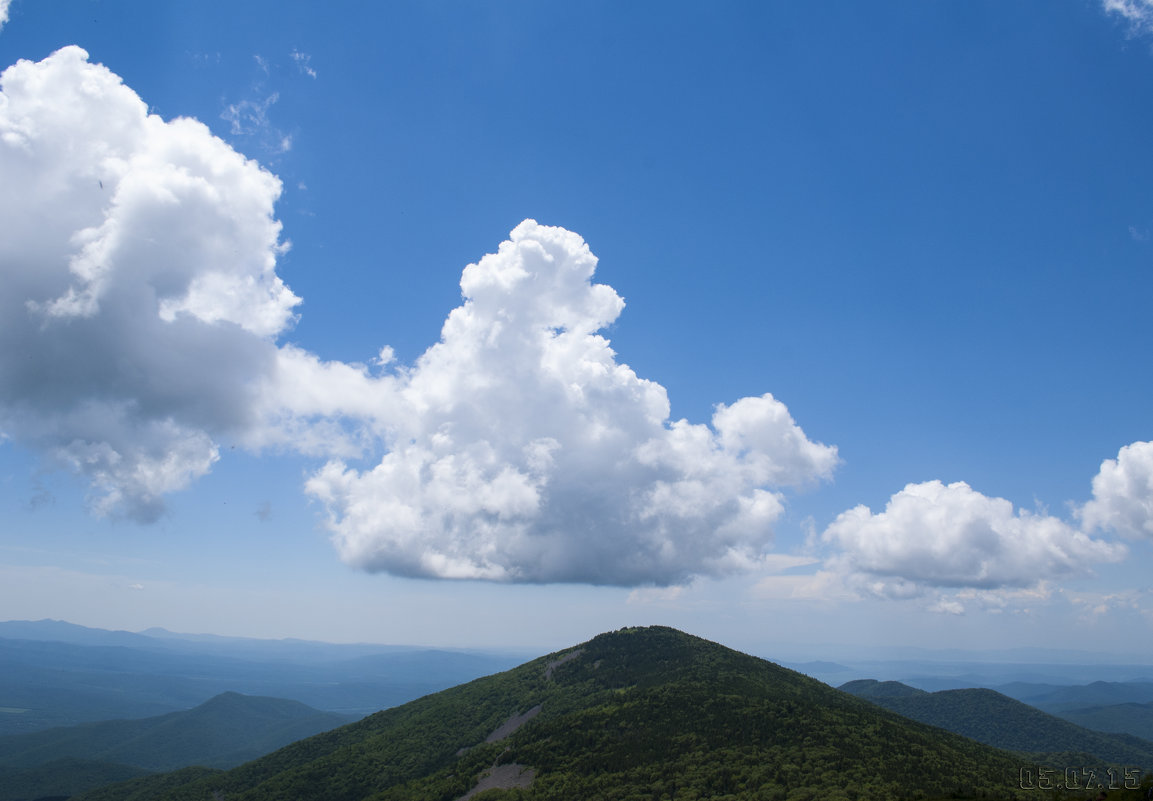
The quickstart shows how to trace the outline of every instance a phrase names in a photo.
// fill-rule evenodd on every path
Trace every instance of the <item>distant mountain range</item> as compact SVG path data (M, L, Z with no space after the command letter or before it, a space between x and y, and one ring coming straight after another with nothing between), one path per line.
M165 771L196 764L211 767L230 767L238 765L300 739L352 722L355 717L317 710L295 701L275 698L246 696L231 692L219 695L192 709L139 720L113 720L52 729L26 734L0 737L0 769L25 769L63 758L119 763L152 771Z
M318 711L294 701L224 693L191 710L138 720L116 720L0 737L0 801L6 801L58 794L72 794L111 782L156 771L167 771L191 765L225 768L242 764L293 742L348 723L353 717Z
M840 689L914 720L933 725L995 747L1038 755L1038 759L1046 759L1061 754L1086 754L1099 764L1117 764L1153 770L1153 743L1127 734L1109 734L1091 730L1054 716L995 691L983 688L947 690L930 693L893 681L858 680L843 685Z
M1018 786L1022 766L1108 764L1153 767L1153 742L1135 737L1151 725L1153 681L1098 682L1070 687L1031 680L1006 683L1003 694L983 687L932 692L902 681L855 680L837 689L781 666L663 627L621 630L499 673L522 659L513 653L258 640L165 632L111 632L54 621L0 623L0 731L26 733L0 737L0 801L64 798L86 791L91 801L322 799L326 801L460 801L476 793L519 799L763 798L778 801L870 801L888 798L1029 798ZM841 661L800 664L811 672L850 670ZM347 726L342 722L384 709Z
M1087 728L1114 733L1125 733L1153 741L1153 682L1111 682L1097 681L1086 685L1066 686L1015 684L998 689L1008 695L1057 716Z
M848 801L908 798L1041 797L1018 787L1021 757L909 719L780 666L671 629L654 627L615 631L508 671L431 695L290 746L230 771L193 770L135 780L88 793L84 801L200 801L211 798L245 801L465 799L483 791L485 798L550 799L759 799Z
M191 708L223 692L292 699L319 709L360 716L518 664L524 656L512 653L363 645L336 645L290 640L271 641L207 636L151 635L91 629L57 621L0 621L0 735L32 732L46 728L118 718L142 718Z

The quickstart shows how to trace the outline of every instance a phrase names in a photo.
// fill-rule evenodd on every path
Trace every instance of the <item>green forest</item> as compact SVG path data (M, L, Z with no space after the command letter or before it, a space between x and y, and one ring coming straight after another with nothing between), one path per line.
M504 765L532 780L528 787L484 790L475 799L603 799L607 801L659 801L679 799L778 799L782 801L883 799L1019 799L1055 797L1056 790L1020 788L1022 772L1036 761L904 717L782 667L667 628L653 627L607 633L575 648L371 716L359 722L299 742L228 772L194 771L139 779L86 794L85 801L199 801L211 797L236 801L407 801L454 801L465 796L485 773ZM506 721L539 705L541 712L505 738L486 742Z

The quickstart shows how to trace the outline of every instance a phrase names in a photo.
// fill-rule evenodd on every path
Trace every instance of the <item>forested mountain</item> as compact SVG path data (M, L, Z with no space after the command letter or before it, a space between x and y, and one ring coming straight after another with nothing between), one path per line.
M508 654L364 645L337 645L289 640L269 640L164 634L160 636L98 630L55 621L13 621L0 624L0 735L26 733L50 728L111 719L143 718L191 708L223 692L292 699L319 709L361 716L515 665L524 658Z
M1153 703L1153 682L1147 681L1095 681L1088 684L1067 686L1029 685L1025 684L994 688L1008 695L1052 714L1059 714L1068 710L1128 703Z
M1055 714L1080 726L1104 732L1125 733L1148 740L1153 740L1153 703L1140 703L1131 702L1125 703L1066 710Z
M94 788L148 774L145 769L112 763L66 758L21 770L0 770L0 801L29 801L33 799L50 799L67 798Z
M880 682L864 680L842 685L842 689L912 719L948 730L998 748L1044 755L1065 753L1089 755L1099 762L1153 769L1153 743L1128 735L1108 734L1087 729L989 689L969 689L947 690L929 693L895 682Z
M502 673L428 696L301 742L227 772L192 771L137 780L90 793L86 801L199 801L214 797L237 801L316 799L343 801L451 800L491 786L484 798L553 799L769 799L845 801L921 798L1025 797L1017 786L1021 758L905 718L780 666L665 627L619 630Z
M926 691L918 689L896 681L881 681L870 679L864 679L848 682L840 686L839 689L857 696L870 699L877 698L906 697L927 694Z
M224 693L193 709L140 720L116 720L52 729L28 734L0 737L0 770L28 769L56 759L68 758L117 763L153 771L171 770L190 765L233 767L300 739L349 723L354 717L320 711L291 700Z

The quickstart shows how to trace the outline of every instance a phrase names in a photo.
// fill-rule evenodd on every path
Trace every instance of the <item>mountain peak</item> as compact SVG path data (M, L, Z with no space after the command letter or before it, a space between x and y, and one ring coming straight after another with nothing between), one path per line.
M858 798L880 799L908 796L919 790L931 798L958 792L1005 794L1020 759L962 738L910 721L791 670L666 626L622 628L496 674L387 710L220 775L200 778L178 788L167 777L145 780L132 789L132 798L180 801L223 795L243 799L288 798L364 799L386 792L389 799L465 797L505 774L532 785L526 790L534 798L719 797L784 797L791 788L812 787L814 797L848 801L843 788L854 786ZM91 801L128 797L124 788L90 796Z

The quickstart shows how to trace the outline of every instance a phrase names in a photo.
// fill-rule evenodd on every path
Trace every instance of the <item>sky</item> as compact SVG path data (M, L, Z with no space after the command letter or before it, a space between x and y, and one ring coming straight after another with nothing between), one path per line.
M772 658L855 653L872 646L984 649L1058 647L1153 660L1153 418L1153 158L1153 1L948 0L935 3L430 2L360 3L0 0L0 619L56 618L103 628L455 646L558 648L625 625L665 624Z

